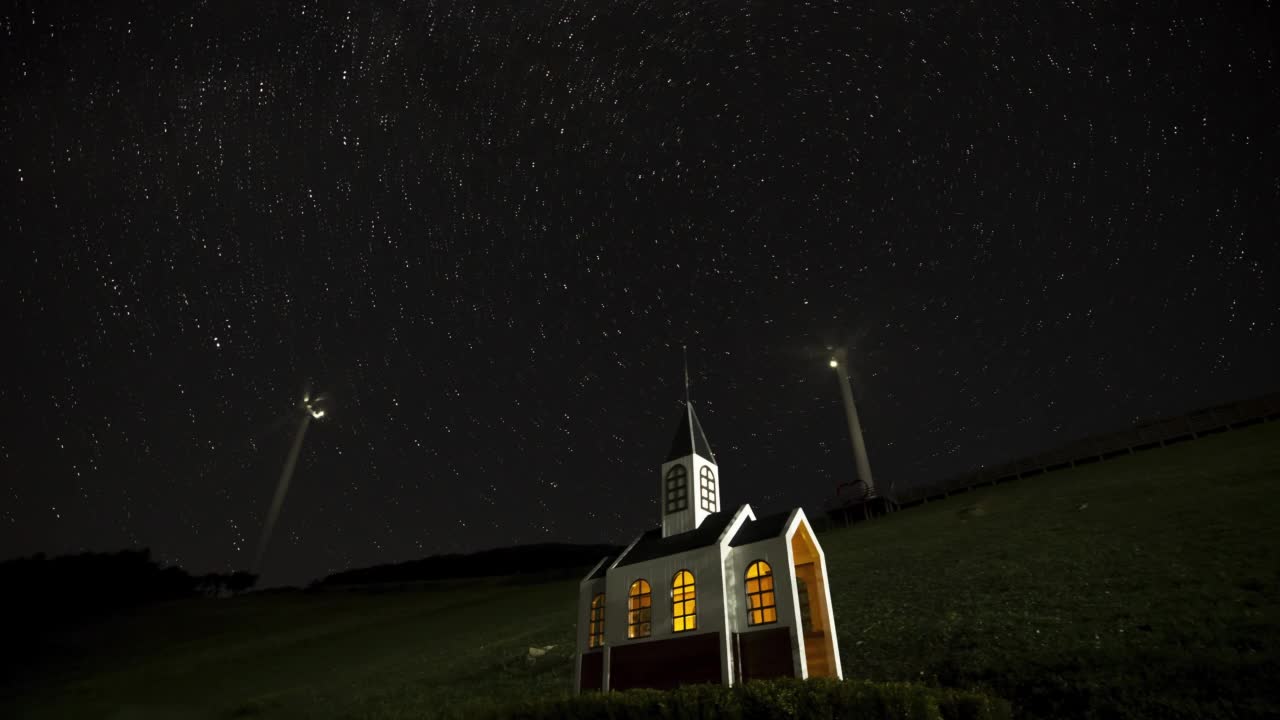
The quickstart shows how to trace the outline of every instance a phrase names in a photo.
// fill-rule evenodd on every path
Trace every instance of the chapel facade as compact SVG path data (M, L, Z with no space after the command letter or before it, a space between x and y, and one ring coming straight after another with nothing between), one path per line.
M689 683L718 683L729 686L748 680L778 677L843 677L824 555L808 519L800 508L758 518L747 503L733 509L722 508L719 467L690 401L686 400L671 447L655 482L662 522L636 538L616 557L602 559L579 584L575 691L669 688Z

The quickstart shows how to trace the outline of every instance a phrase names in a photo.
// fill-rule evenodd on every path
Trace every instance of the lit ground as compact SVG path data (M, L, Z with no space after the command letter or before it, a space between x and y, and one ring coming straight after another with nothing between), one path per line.
M1029 717L1219 717L1280 715L1280 694L1270 688L1280 666L1280 423L1271 423L1149 453L970 493L820 536L827 553L846 675L991 688ZM59 668L24 680L0 706L0 716L143 718L191 717L390 718L465 717L468 705L560 693L570 685L575 582L516 585L485 581L410 593L283 595L184 603L146 612L67 641ZM527 662L529 646L556 645L545 657Z

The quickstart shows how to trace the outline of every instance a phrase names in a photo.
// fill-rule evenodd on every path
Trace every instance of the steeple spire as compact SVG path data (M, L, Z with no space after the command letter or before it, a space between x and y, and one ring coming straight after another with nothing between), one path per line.
M710 516L720 511L719 470L704 431L693 408L688 367L687 347L682 346L685 398L674 438L660 471L659 501L662 512L662 538L695 530Z
M682 345L682 352L684 376L685 396L687 406L691 405L690 390L690 386L687 355L687 346Z
M706 459L715 462L709 443L694 411L691 400L690 385L687 357L687 347L682 346L682 352L684 364L685 406L674 438L666 460L667 462L696 453Z
M691 403L687 402L684 410L681 414L680 421L665 462L685 457L696 453L706 459L715 462L714 456L704 432Z

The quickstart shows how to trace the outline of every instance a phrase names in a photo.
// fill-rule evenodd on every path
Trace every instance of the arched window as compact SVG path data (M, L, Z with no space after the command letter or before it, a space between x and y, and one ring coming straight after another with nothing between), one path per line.
M714 471L708 466L704 465L700 471L700 499L702 509L707 512L716 512L718 508L717 503L715 479Z
M777 618L776 601L773 578L771 568L767 562L761 560L752 563L746 574L745 588L748 601L749 619L749 625L766 624L776 622Z
M591 602L589 620L589 648L596 648L604 646L605 598L605 594L601 593L594 596Z
M694 577L692 573L686 570L681 570L675 574L672 581L673 625L673 632L682 632L696 629L696 594Z
M666 501L666 513L668 514L680 511L687 507L687 472L683 464L676 464L669 469L665 477Z
M632 583L629 590L628 605L628 638L632 639L647 637L651 635L651 607L652 601L651 588L648 582L642 578Z

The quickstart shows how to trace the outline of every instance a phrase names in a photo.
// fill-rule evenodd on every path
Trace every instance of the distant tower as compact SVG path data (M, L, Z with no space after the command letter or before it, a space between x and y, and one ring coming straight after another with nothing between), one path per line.
M721 502L718 465L691 403L686 362L685 377L685 405L671 447L661 468L660 479L660 508L662 515L662 536L666 537L698 528L707 516L720 510Z

